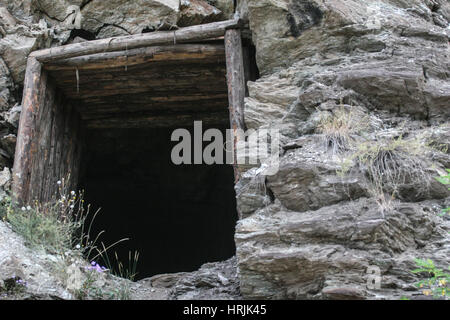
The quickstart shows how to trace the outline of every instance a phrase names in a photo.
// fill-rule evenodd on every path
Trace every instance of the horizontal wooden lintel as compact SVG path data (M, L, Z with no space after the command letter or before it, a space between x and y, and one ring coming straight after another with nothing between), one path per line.
M225 35L226 30L241 27L243 23L239 18L230 20L182 28L174 31L162 31L102 39L66 45L54 48L50 48L32 52L30 56L43 63L56 60L107 52L127 50L149 46L173 44L188 42L192 42L217 38Z
M202 61L203 64L206 61L225 61L225 49L223 44L180 44L178 45L167 45L155 46L110 52L98 53L51 61L45 63L44 68L49 71L74 70L72 69L85 70L110 69L121 67L129 67L149 63L168 63L188 61L190 64L194 61Z

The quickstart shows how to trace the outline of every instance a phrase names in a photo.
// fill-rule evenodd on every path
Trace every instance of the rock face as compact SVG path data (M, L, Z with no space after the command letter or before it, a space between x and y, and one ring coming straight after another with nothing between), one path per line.
M176 25L179 11L179 0L162 1L158 0L146 1L131 1L114 0L107 3L100 1L90 1L81 11L82 18L81 27L86 30L95 33L105 26L114 26L119 29L122 29L130 34L139 33L145 28L150 27L155 27L164 23Z
M154 276L150 278L138 281L138 284L145 288L152 288L153 292L162 291L166 293L164 299L177 300L237 300L241 299L239 288L239 280L237 272L237 262L235 256L227 261L221 262L204 264L198 271L190 272L184 272L172 274L165 274Z
M349 201L312 211L298 212L286 210L277 203L260 210L250 217L242 220L238 223L236 235L241 282L241 291L244 297L259 299L336 299L344 297L350 299L385 298L400 298L415 291L415 277L407 271L414 269L414 257L432 256L435 262L440 265L448 265L448 253L450 242L447 235L450 226L448 222L443 223L437 215L439 211L438 206L427 203L395 203L394 208L383 216L376 201L366 198L362 198L356 201ZM371 265L381 269L381 290L367 290L368 269Z
M248 84L249 95L245 101L245 125L250 129L278 128L281 142L279 169L274 175L264 177L258 167L245 169L236 189L238 207L241 217L236 229L237 257L227 262L206 265L196 272L157 276L134 284L131 290L135 299L178 299L239 298L238 283L243 298L279 299L395 299L403 297L421 297L414 284L420 278L408 271L414 268L414 258L430 258L442 269L450 264L449 218L438 214L450 204L449 191L433 179L450 167L450 71L449 42L450 3L445 0L239 0L236 14L249 21L261 78ZM27 55L34 49L99 38L168 29L231 18L234 14L234 0L159 1L7 0L0 5L0 150L1 188L8 189L20 106L21 90ZM48 256L31 253L0 223L0 257L2 281L9 281L19 274L29 282L29 296L71 298L70 292L48 273ZM380 271L380 289L370 289L368 272L375 269ZM28 276L39 272L43 277L34 281ZM42 282L44 291L36 292L38 282ZM23 252L23 258L16 257L10 252Z
M19 280L24 282L25 292L20 294L22 298L37 299L50 299L54 298L69 299L73 297L71 293L64 288L53 274L54 267L58 262L56 258L43 252L37 252L25 246L24 242L21 237L16 234L4 223L0 221L0 268L1 272L0 281L0 291L2 296L0 299L6 298L6 294L3 292L5 287L5 282L12 281L14 282Z
M210 22L217 20L221 16L222 12L215 7L211 5L206 2L198 0L182 0L181 3L181 9L180 18L178 24L180 27L205 23Z
M281 136L280 167L274 176L260 177L256 168L250 169L236 186L238 205L242 217L236 229L237 258L243 298L282 299L397 299L403 296L413 297L421 293L412 285L419 280L410 270L414 269L414 258L429 258L445 270L450 263L449 249L448 218L438 215L450 200L448 190L433 180L449 165L448 140L450 112L449 62L450 4L446 1L402 0L334 1L245 0L239 3L240 15L249 19L261 78L249 84L249 94L245 106L245 123L250 129L279 128ZM399 136L407 138L404 147L411 151L415 141L428 141L418 147L422 154L406 151L405 158L414 161L424 174L422 179L413 179L414 173L399 172L415 166L396 164L399 179L386 179L363 158L371 157L369 145L380 146L376 154L390 141L400 141ZM373 290L366 284L371 266L380 271L381 289ZM342 109L347 110L348 127L339 115ZM427 149L427 143L441 148ZM356 110L364 115L357 121ZM393 168L391 159L385 168ZM373 186L378 181L383 181L378 187Z
M133 1L115 0L107 2L96 0L92 1L70 0L61 0L55 1L43 0L34 2L34 9L53 24L58 24L64 29L81 29L97 37L139 33L146 30L173 28L216 21L224 18L221 11L204 0L145 0ZM228 6L224 6L228 11Z

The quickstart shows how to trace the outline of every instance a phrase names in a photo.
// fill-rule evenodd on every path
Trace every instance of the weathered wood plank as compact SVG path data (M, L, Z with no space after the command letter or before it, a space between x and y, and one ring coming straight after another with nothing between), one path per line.
M36 155L33 159L31 170L30 185L30 200L38 200L43 198L43 195L46 189L42 185L45 175L45 171L47 167L47 161L49 157L49 149L52 120L50 116L50 112L55 103L56 95L56 89L54 85L46 75L47 73L43 70L43 80L46 84L45 89L41 94L41 98L39 101L40 109L35 123L36 131L36 138L37 150Z
M88 119L100 115L109 114L112 116L117 113L122 112L130 112L149 111L157 113L182 113L187 111L204 112L218 110L226 110L228 105L227 98L211 99L195 101L194 105L191 101L167 102L162 103L143 100L137 100L140 97L136 97L136 100L129 102L124 99L117 101L106 101L94 104L80 104L77 108L82 115L83 119Z
M155 66L141 65L127 71L121 68L113 69L106 69L101 72L89 70L78 70L78 74L80 85L87 82L102 81L116 81L116 83L133 80L160 80L160 85L165 86L165 80L169 80L183 79L197 77L199 81L203 81L202 77L215 77L219 79L224 79L226 68L225 63L213 63L189 65L181 64L175 64L168 66ZM50 73L53 78L58 81L58 86L65 85L76 85L77 75L76 69L66 71L54 71Z
M229 106L230 128L236 133L239 129L245 130L244 115L245 83L245 77L243 57L241 34L239 29L228 29L225 34L225 46L227 70L228 96ZM234 145L234 169L236 183L240 177L239 171L237 168L237 157L236 152L237 136L235 133Z
M15 198L21 203L26 203L28 200L30 184L31 165L34 154L33 145L35 134L35 119L40 107L39 100L42 93L40 92L41 84L41 72L42 68L40 63L35 58L31 57L27 62L22 103L22 109L20 117L15 154L15 159L13 169L13 186L12 190Z
M159 45L172 44L216 38L224 35L227 29L240 27L243 23L238 19L223 21L183 28L175 31L166 31L118 37L89 41L36 51L31 54L31 56L42 62L60 59L64 59L82 55L96 54L102 52L107 52L125 50L130 50L135 48Z
M160 63L165 65L177 62L188 63L211 61L211 60L224 61L224 45L188 44L178 44L180 45L162 46L156 46L109 52L98 53L53 61L49 61L43 66L47 70L72 70L77 67L80 70L89 70L119 68L129 68L133 66L151 63L155 64Z
M228 122L228 114L226 109L212 112L185 114L162 114L142 113L131 115L124 114L119 117L106 116L106 117L97 119L84 121L87 128L121 128L164 127L169 127L192 126L194 121L202 120L206 124L212 124L223 125Z
M148 99L154 101L183 101L184 97L192 97L196 96L205 99L218 94L222 94L228 91L222 87L226 84L222 86L211 86L203 85L193 86L191 85L178 88L176 93L172 90L152 90L149 88L129 88L115 89L95 91L88 93L76 95L71 92L65 92L68 97L79 100L86 101L89 99L95 99L120 95L148 94Z
M141 105L147 104L178 103L189 102L194 103L214 99L227 99L228 95L226 90L221 90L219 91L212 91L207 93L187 91L180 92L178 95L170 95L171 91L162 91L152 92L157 95L135 95L131 94L127 95L117 95L105 97L99 97L95 96L84 99L82 108L92 106L93 109L97 105L112 104L110 103L116 102L119 104L127 103Z

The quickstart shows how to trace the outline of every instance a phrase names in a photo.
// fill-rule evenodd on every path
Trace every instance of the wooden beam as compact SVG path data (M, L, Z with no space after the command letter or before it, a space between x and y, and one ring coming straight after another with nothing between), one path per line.
M224 61L224 45L186 44L180 44L178 45L156 46L117 51L93 54L80 56L52 61L47 62L43 67L47 70L75 70L73 69L84 70L98 69L107 70L113 68L126 68L134 66L153 62L157 63L172 64L176 61L185 62L201 61L202 65L206 61Z
M26 203L28 200L30 184L32 160L36 152L35 147L36 122L35 120L40 110L40 97L45 94L45 81L42 81L42 67L40 62L34 57L30 57L27 62L22 103L22 108L19 123L15 153L15 158L13 168L13 188L12 186L13 195L19 203Z
M183 96L191 96L195 95L201 97L205 97L228 92L222 87L226 86L226 83L220 84L215 83L209 86L205 84L180 86L171 90L159 90L162 88L151 89L153 88L137 87L131 86L119 89L117 88L107 88L102 86L97 90L93 90L92 93L78 94L73 91L63 91L69 98L83 101L87 99L95 98L109 97L121 95L128 95L135 94L151 96L150 100L155 101L176 101L174 100L183 101Z
M194 101L160 102L150 101L146 100L142 101L141 96L137 96L133 101L126 101L129 99L119 99L115 102L111 101L107 101L94 104L91 103L87 104L83 103L77 105L77 109L80 113L83 119L91 119L103 115L109 115L113 116L118 113L125 112L133 112L148 111L164 113L169 113L204 112L219 110L227 110L227 106L228 104L226 94L224 98L213 99L215 98Z
M244 117L245 82L245 77L242 46L241 33L239 29L228 29L225 34L225 47L227 71L228 94L229 106L230 128L236 133L238 129L245 130ZM234 138L234 162L235 182L239 181L240 175L237 165L236 145L238 136L235 133Z
M214 92L206 93L189 91L181 93L181 92L177 95L173 95L171 90L159 91L158 90L157 95L121 95L109 96L108 98L98 97L91 97L84 100L83 101L85 107L91 105L94 107L96 105L108 104L112 100L119 103L140 104L149 104L160 103L165 104L170 103L191 102L191 104L195 104L197 102L201 103L203 101L213 99L227 99L227 94L226 90L222 90L219 92Z
M92 85L104 85L107 83L116 84L119 88L139 82L148 87L169 87L177 81L190 81L191 85L200 82L212 83L210 81L222 83L226 81L226 68L224 64L211 63L206 65L196 65L192 66L178 65L174 65L167 68L142 66L136 70L129 70L128 72L124 70L107 70L103 73L97 72L96 74L86 70L76 72L75 68L69 72L65 71L52 71L50 74L58 83L59 88L69 87L76 91L77 85L81 86L85 86L90 89L100 89L97 87L92 87ZM154 84L146 84L151 81Z
M104 39L89 41L52 48L32 52L30 55L41 62L46 62L54 60L71 58L77 56L116 51L133 49L141 47L182 43L216 38L224 35L227 29L232 28L238 28L242 25L242 21L238 19L223 21L183 28L173 31L163 31L126 36L108 38Z
M225 125L228 121L227 109L221 110L209 111L202 113L196 112L189 114L181 113L183 114L157 114L150 112L145 112L127 115L123 113L121 116L109 115L103 118L88 120L84 121L87 128L137 128L150 127L154 128L159 127L189 127L193 125L194 121L200 120L209 125Z

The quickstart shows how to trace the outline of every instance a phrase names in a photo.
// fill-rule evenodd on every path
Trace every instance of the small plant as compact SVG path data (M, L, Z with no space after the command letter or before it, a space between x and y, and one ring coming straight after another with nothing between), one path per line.
M436 178L436 180L445 185L450 185L450 169L446 169L447 173L447 175L444 175ZM450 213L450 207L443 209L442 215L444 215ZM449 189L450 191L450 186Z
M130 252L129 250L128 261L128 266L125 268L123 264L119 259L116 251L115 254L115 259L117 267L117 269L110 265L110 269L113 270L118 270L113 272L116 276L134 281L135 278L137 274L137 266L139 258L139 254L136 250L132 256L131 250ZM109 258L108 260L108 265L109 263Z
M331 148L333 154L335 154L348 150L352 144L355 136L369 130L373 127L378 126L376 119L363 111L363 109L357 107L341 105L338 109L334 111L332 115L323 117L317 126L316 131L324 135L326 144L328 148Z
M103 273L107 272L107 269L96 262L92 261L90 265L84 268L85 270L86 277L81 288L75 291L75 296L77 300L95 299L102 300L106 299L103 289L97 286L96 283L99 278Z
M54 199L44 204L34 201L33 205L29 205L20 207L9 199L4 202L3 206L5 213L3 219L7 221L15 232L22 235L28 245L32 247L40 247L52 253L60 254L72 249L78 245L80 247L84 239L80 238L80 230L84 228L85 219L89 213L89 207L85 209L82 191L78 193L74 191L67 192L64 188L64 181L58 181L59 191L58 196Z
M85 269L87 277L83 283L82 287L75 292L75 297L79 300L95 299L98 300L129 300L131 296L130 280L126 279L122 279L116 284L118 285L113 287L109 286L101 286L97 281L110 272L110 270L100 265L96 261L92 261L90 266L86 267Z
M8 196L3 197L3 198L0 202L0 220L5 221L6 221L8 210L11 207L12 203L11 197L7 195Z
M12 229L23 237L27 245L32 248L40 248L60 257L54 266L53 271L59 275L61 281L66 281L71 274L69 270L74 261L93 261L93 262L81 272L88 276L84 281L82 287L74 292L75 296L79 299L124 299L129 296L130 291L129 284L106 291L99 287L97 281L100 275L113 272L94 261L100 258L105 259L107 251L121 242L128 240L127 237L107 246L102 242L98 243L100 237L104 231L99 232L95 237L91 237L91 229L99 210L95 212L91 219L87 219L90 214L90 207L84 205L84 192L69 191L65 185L65 179L61 179L58 183L58 192L48 203L41 203L35 200L32 205L20 206L9 197L5 197L0 203L0 218L9 223ZM130 254L130 266L126 270L121 263L118 264L119 272L118 276L133 280L136 274L136 266L139 255L135 253L133 261Z
M386 193L390 193L392 198L399 196L399 186L409 186L417 192L417 195L424 193L428 190L430 178L427 172L426 164L425 160L422 156L426 147L419 140L405 140L401 136L396 138L386 138L375 141L367 142L359 144L356 151L352 156L362 170L366 171L370 180L375 197ZM416 186L422 186L420 189Z
M131 251L129 251L128 260L128 265L126 268L120 260L116 251L114 255L115 259L115 264L111 263L111 262L107 254L101 255L108 267L109 272L114 275L121 278L126 279L130 281L134 281L137 274L137 266L139 258L139 254L136 250L133 255ZM109 293L114 299L121 300L130 300L130 287L128 282L124 282L120 287Z
M416 286L421 289L423 294L428 296L432 296L436 298L441 298L448 299L450 296L449 284L450 280L450 273L445 272L441 269L437 268L434 263L431 259L421 260L423 259L415 259L416 264L418 268L410 271L417 274L422 273L426 274L428 278L417 283ZM450 272L450 265L448 269Z
M23 280L19 277L12 277L14 278L7 279L3 281L3 287L0 286L0 297L3 296L7 297L8 296L15 296L19 295L24 292L27 285L27 282Z

